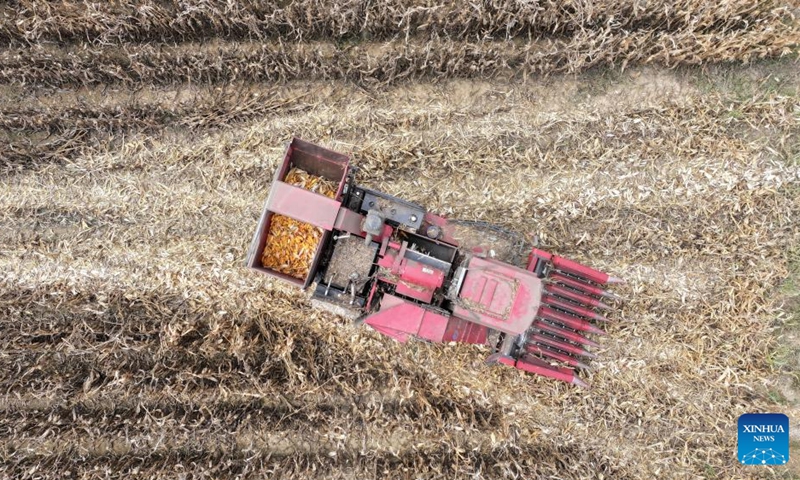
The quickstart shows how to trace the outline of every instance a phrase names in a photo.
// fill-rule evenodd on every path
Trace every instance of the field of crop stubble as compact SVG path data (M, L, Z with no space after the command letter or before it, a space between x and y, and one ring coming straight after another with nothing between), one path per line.
M744 468L735 459L735 418L749 411L784 411L798 433L798 353L800 349L800 81L798 5L751 1L449 2L360 0L276 2L173 1L57 2L21 0L0 7L0 476L25 478L226 476L292 478L533 478L739 478L800 476L798 450L788 468ZM353 155L363 183L456 217L490 221L543 238L546 248L628 279L624 301L589 377L590 392L508 369L483 367L484 349L413 344L405 347L313 309L301 293L241 267L283 145L294 135Z

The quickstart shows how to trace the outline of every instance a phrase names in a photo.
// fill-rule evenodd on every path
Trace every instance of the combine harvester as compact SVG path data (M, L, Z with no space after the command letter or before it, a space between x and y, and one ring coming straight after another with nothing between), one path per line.
M580 386L589 386L575 374L594 356L586 347L598 347L586 334L605 334L597 325L609 321L597 311L611 308L603 301L619 298L603 286L623 281L573 261L533 248L527 257L526 269L501 261L497 252L507 251L508 240L498 239L498 228L464 228L466 223L437 216L420 206L383 193L358 186L348 157L295 138L287 147L283 162L275 173L267 201L247 256L247 266L311 291L311 299L401 342L413 337L433 342L458 342L489 345L495 349L486 363L497 363Z

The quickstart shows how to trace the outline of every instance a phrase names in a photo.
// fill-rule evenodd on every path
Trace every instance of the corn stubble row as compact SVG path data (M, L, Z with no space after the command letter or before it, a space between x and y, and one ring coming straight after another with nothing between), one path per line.
M75 98L69 95L62 97L50 104L44 104L35 100L19 105L10 104L0 110L0 139L6 140L11 148L0 149L0 171L21 171L45 164L61 163L88 152L94 147L99 148L110 136L128 134L155 134L169 128L206 132L250 120L282 115L309 107L301 101L306 93L286 92L279 87L236 84L219 89L211 88L196 92L189 98L177 101L159 91L150 90L143 94L145 99L105 97L111 104L92 104L79 95ZM2 138L2 132L8 132L8 138Z
M625 1L591 2L575 6L556 2L483 1L466 7L459 2L442 5L416 1L369 2L365 1L326 2L309 0L280 5L273 2L230 3L216 0L187 2L124 2L111 4L73 5L31 1L22 8L0 7L0 38L10 47L0 51L0 83L61 87L67 85L217 83L236 81L281 82L297 79L345 79L363 84L385 84L417 78L484 77L505 74L533 74L574 73L598 66L624 67L633 63L673 66L732 61L744 61L787 54L800 43L800 27L791 6L773 2L734 1L721 4L692 1L633 3Z
M399 387L415 389L413 402L398 400L396 393L385 389L398 382L391 366L357 353L342 335L312 327L316 317L294 296L274 292L241 306L239 297L222 300L230 316L221 320L219 332L206 329L209 304L195 306L190 319L185 300L166 290L148 297L132 290L117 291L108 284L91 283L64 294L66 284L49 285L53 290L1 292L0 314L8 315L21 305L27 306L12 325L6 324L2 345L6 351L28 349L28 354L0 360L6 373L12 366L35 375L6 374L0 381L0 387L16 393L0 397L0 410L13 434L2 440L6 448L0 452L0 474L36 470L39 478L61 478L65 469L91 476L92 469L136 470L149 478L169 478L176 469L227 477L254 471L278 471L290 478L308 478L312 472L325 477L342 462L351 462L368 479L376 463L398 462L422 473L433 464L444 464L452 443L468 443L466 436L448 437L442 424L462 421L461 413L484 417L474 423L486 427L500 419L499 408L482 405L460 392L423 375ZM440 433L436 442L415 440L417 454L381 452L387 425L406 424L414 417L417 428ZM344 445L325 432L342 430L356 417L367 426ZM113 323L98 309L97 296L110 311L125 311L125 322ZM52 336L56 339L31 347L31 335ZM52 348L62 335L71 337L58 351ZM110 343L97 340L106 335L116 339ZM360 435L368 433L369 442L362 445ZM153 358L162 343L168 347ZM405 450L411 439L400 439ZM512 454L502 451L497 458Z
M264 250L262 256L262 266L291 276L300 279L305 279L309 272L318 245L323 235L323 230L319 228L283 215L274 214L271 220ZM334 198L336 193L336 186L330 181L295 167L289 171L283 182L315 192L330 198Z
M128 131L137 131L145 133L156 133L168 126L181 128L209 130L226 126L231 123L262 118L282 108L301 109L305 106L296 101L304 95L289 96L279 87L243 85L238 84L222 89L198 91L189 98L180 101L159 97L162 92L148 92L155 100L126 99L106 105L97 105L85 102L83 98L70 98L48 105L30 101L26 106L8 105L0 111L0 129L16 132L45 132L50 135L73 131L85 131L95 133L117 134Z
M288 43L282 42L252 43L224 42L212 44L182 44L177 47L145 44L92 47L77 50L41 46L0 50L0 84L52 86L123 84L132 87L145 84L174 85L189 82L196 84L222 84L232 82L281 82L314 79L330 80L343 79L365 85L383 85L416 79L481 78L509 75L545 75L559 73L577 73L594 67L607 66L624 68L632 64L653 64L672 67L713 62L746 61L790 54L800 42L800 29L794 22L756 22L750 28L724 33L694 33L653 31L617 32L610 28L583 31L570 38L546 39L528 42L482 41L464 41L441 38L428 41L394 40L383 43L366 43L353 46L325 43Z
M694 0L676 0L664 2L636 2L617 0L599 2L571 3L551 1L486 0L465 4L458 2L434 2L423 0L386 0L377 2L368 0L305 0L282 2L207 0L173 1L137 0L133 1L87 3L30 1L21 5L0 7L0 40L14 44L28 44L42 41L83 42L106 45L132 41L179 42L214 38L245 39L262 41L279 37L300 41L335 38L340 39L381 40L397 37L444 35L456 39L479 38L506 38L548 35L570 37L583 30L602 30L608 28L618 32L651 31L695 33L725 33L735 30L747 30L763 19L785 17L789 12L780 3L744 0L711 3Z

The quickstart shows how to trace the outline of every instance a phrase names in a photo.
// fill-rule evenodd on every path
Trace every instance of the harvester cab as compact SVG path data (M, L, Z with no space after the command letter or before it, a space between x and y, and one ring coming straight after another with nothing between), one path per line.
M611 308L600 299L619 299L603 287L621 280L569 260L532 247L525 266L511 261L521 244L513 234L480 222L454 221L432 213L419 205L355 184L355 172L346 156L295 138L288 144L282 163L278 168L248 254L246 266L309 290L313 303L350 318L400 342L415 338L436 342L489 343L496 351L486 360L585 387L575 369L587 369L587 361L595 356L585 348L599 346L587 337L605 333L597 325L609 320L597 311Z

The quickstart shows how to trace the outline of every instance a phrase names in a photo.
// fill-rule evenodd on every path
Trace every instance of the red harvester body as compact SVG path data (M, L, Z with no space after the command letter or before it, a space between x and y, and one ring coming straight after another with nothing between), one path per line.
M586 336L605 334L596 323L609 320L594 310L611 308L599 299L619 299L604 287L622 280L572 261L532 247L524 267L510 264L508 244L515 234L478 222L453 221L429 212L421 206L356 185L348 157L295 138L288 146L283 162L277 171L247 259L247 266L305 288L313 284L312 297L402 343L413 337L433 342L459 342L491 345L496 351L486 360L569 383L587 386L576 374L594 355L584 348L599 346ZM266 249L282 247L268 245L269 224L276 214L319 228L320 236L303 279L280 272L280 267L265 266L261 259ZM284 182L292 167L329 181L333 198Z

